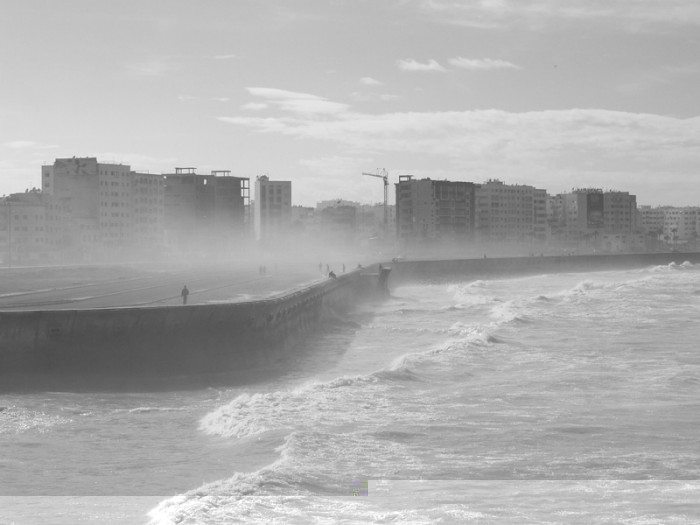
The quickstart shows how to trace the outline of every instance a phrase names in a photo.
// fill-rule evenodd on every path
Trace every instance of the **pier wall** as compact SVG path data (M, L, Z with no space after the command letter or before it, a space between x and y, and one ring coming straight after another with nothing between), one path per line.
M391 267L390 285L395 286L407 282L463 280L464 279L479 279L497 276L514 276L562 272L577 272L598 271L629 268L641 268L649 266L666 265L672 263L681 264L686 261L693 263L700 263L700 253L651 253L649 254L619 254L556 256L511 257L452 260L403 260L384 264Z
M60 378L81 383L88 377L118 377L127 383L138 383L139 378L232 372L268 365L326 318L340 315L361 299L372 295L376 287L376 277L353 272L268 299L241 303L154 307L93 309L89 310L15 311L0 312L0 390L17 387L23 380L43 377L60 386Z

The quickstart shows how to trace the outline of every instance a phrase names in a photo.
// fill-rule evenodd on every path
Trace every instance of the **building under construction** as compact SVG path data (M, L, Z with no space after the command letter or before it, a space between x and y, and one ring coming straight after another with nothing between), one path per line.
M172 248L184 251L195 249L208 251L231 251L250 238L249 219L250 195L249 178L231 176L229 170L216 170L207 175L197 174L194 167L177 167L174 173L165 175L165 232L168 245Z

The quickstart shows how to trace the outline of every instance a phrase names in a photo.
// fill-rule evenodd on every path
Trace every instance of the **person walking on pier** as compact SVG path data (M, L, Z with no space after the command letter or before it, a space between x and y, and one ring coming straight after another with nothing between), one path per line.
M189 293L189 291L186 285L182 288L181 294L183 301L183 305L186 305Z

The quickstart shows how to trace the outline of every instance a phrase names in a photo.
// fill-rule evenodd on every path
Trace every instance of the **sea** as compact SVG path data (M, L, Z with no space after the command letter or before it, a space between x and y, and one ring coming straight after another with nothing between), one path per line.
M389 300L362 305L348 315L334 317L274 366L240 375L231 385L165 389L155 392L32 392L0 394L0 524L169 524L294 523L392 524L473 523L522 524L700 524L700 265L680 262L638 269L415 283L393 287Z

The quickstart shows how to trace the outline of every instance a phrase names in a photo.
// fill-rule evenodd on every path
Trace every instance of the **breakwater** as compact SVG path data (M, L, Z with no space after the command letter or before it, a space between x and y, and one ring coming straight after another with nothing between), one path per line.
M46 388L81 386L96 388L106 385L116 388L152 384L154 379L236 372L270 364L326 318L341 315L363 298L372 297L377 289L376 267L361 272L355 271L263 300L236 303L159 307L136 307L78 310L0 311L0 391L36 384Z
M680 264L686 261L693 263L700 263L700 252L684 253L607 254L591 255L574 255L484 258L476 259L433 260L400 260L391 263L391 282L393 286L406 282L425 281L446 281L465 278L480 279L498 276L537 274L565 272L582 272L644 267L657 265Z
M392 288L408 282L432 282L562 272L577 272L640 267L685 262L700 263L700 253L656 253L646 254L514 257L452 260L402 260L383 264L384 272L376 265L263 300L238 303L158 307L113 308L78 310L0 311L0 390L39 386L43 388L131 388L135 386L153 387L158 381L214 374L224 375L269 366L327 318L336 319L361 300L383 294L387 281Z

